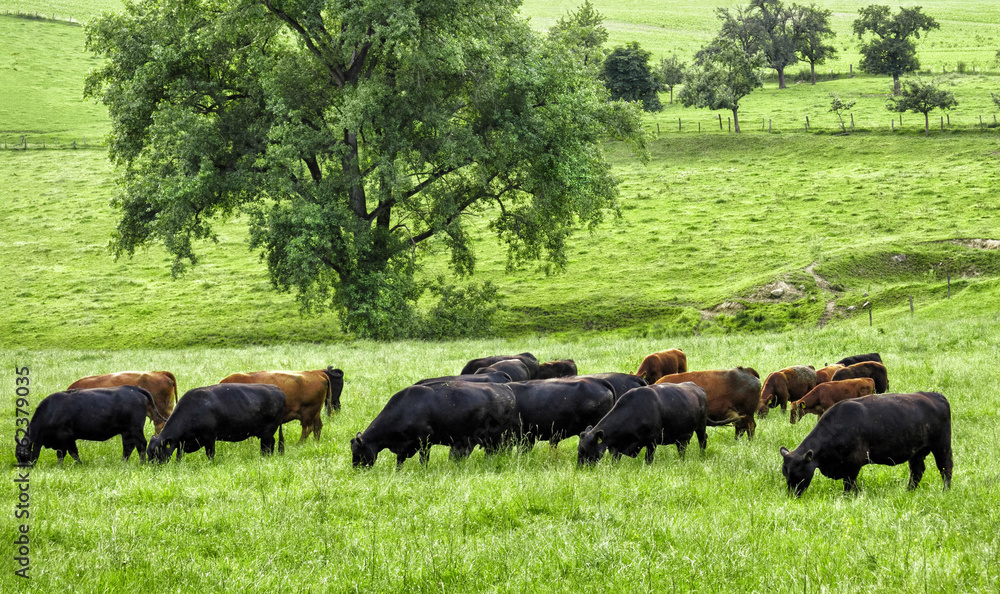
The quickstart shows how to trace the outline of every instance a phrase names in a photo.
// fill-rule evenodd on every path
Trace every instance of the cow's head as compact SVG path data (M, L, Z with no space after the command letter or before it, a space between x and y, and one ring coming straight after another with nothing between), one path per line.
M33 452L33 447L27 436L25 436L19 440L15 438L15 455L19 465L32 465L38 460L38 452Z
M783 457L782 472L786 480L789 493L794 493L798 497L808 488L818 464L814 457L814 453L811 449L802 454L789 451L786 447L781 447L780 452Z
M805 416L805 405L802 401L798 401L790 404L790 424L796 424L796 422Z
M604 439L604 431L600 430L594 431L592 426L588 426L586 430L580 434L580 438L578 448L578 465L593 464L599 461L607 449L607 445Z
M370 467L374 465L378 453L373 446L363 440L361 432L358 432L355 437L350 442L352 454L352 463L354 467L363 466Z
M150 441L147 450L147 456L150 461L155 461L161 463L168 461L179 444L175 441L164 439L162 435L154 435Z

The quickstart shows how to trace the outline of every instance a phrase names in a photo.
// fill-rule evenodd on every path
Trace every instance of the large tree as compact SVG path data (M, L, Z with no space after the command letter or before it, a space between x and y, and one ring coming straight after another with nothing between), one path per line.
M338 310L344 330L382 340L404 334L421 289L413 279L420 251L432 241L449 249L455 272L470 274L475 262L469 222L487 216L490 228L507 246L510 267L536 258L558 267L565 265L565 240L579 224L595 226L616 203L616 182L599 146L609 133L642 145L639 109L607 100L606 90L560 44L546 43L517 15L518 3L501 0L139 0L92 22L87 29L87 46L108 60L88 76L86 92L107 104L112 124L108 151L119 173L119 188L113 203L120 216L110 247L115 255L128 255L147 243L162 242L174 257L175 272L196 261L195 241L213 237L213 222L248 213L252 248L260 251L275 287L294 291L305 307L328 302Z
M661 84L654 75L649 63L652 53L641 48L638 43L634 41L627 45L614 48L605 60L601 70L600 78L608 89L613 99L641 102L644 111L661 111L662 107L658 94Z
M767 60L768 66L777 72L779 83L779 89L787 88L785 81L785 68L798 61L796 33L793 23L793 9L785 6L780 0L751 0L752 17L759 22L760 48Z
M724 37L719 37L696 53L694 66L688 70L683 87L678 95L679 101L686 107L700 107L714 110L725 109L732 111L736 133L741 132L738 118L739 102L754 90L763 86L760 70L767 62L762 53L748 54L734 40Z
M837 50L832 44L827 43L828 39L836 36L828 21L833 12L828 9L820 9L812 4L808 6L793 5L792 10L795 33L796 50L803 61L809 62L811 71L811 84L816 85L816 65L836 56Z
M679 61L677 55L672 55L670 58L662 59L655 73L659 81L663 87L669 90L670 96L670 103L673 104L674 94L674 88L683 82L687 67L685 63Z
M893 94L900 93L900 76L920 69L914 39L919 39L921 34L940 27L936 20L922 12L921 7L906 8L901 6L899 13L893 15L889 6L879 5L871 5L859 10L859 18L854 21L853 30L861 41L860 50L862 58L859 65L861 70L873 74L889 75L893 78Z

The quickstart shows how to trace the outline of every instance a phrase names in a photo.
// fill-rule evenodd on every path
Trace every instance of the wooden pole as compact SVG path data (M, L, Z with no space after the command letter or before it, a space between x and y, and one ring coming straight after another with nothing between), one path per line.
M948 292L948 299L950 299L951 295L951 288L950 275L950 271L947 276Z
M911 315L914 313L913 296L911 296L913 295L909 296L909 303L910 307Z
M851 131L855 130L854 129L854 122L853 113L850 114L851 120Z
M681 131L682 129L682 121L680 117L678 119L678 130Z
M772 130L772 120L769 119L768 122L768 132L770 133Z
M719 119L720 131L723 130L723 126L721 117L721 113L719 114L718 115Z
M807 117L806 115L806 118L805 129L807 133L809 129L809 124L810 124L808 115Z
M941 131L945 130L944 129L944 118L942 115L941 120Z
M869 310L869 316L870 326L874 325L873 324L873 322L872 309L870 305Z
M731 134L732 130L732 119L731 117L727 117L728 126L728 130Z
M894 128L895 120L894 118L891 123L891 127L893 133L894 132Z
M661 135L660 134L660 126L658 122L657 123L656 125L657 129L657 136Z

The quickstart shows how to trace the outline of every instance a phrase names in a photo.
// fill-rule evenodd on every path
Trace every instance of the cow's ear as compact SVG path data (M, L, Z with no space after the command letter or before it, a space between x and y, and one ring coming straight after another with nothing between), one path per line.
M812 461L814 454L814 453L810 448L805 454L803 458L804 462L808 462Z
M604 435L604 431L603 430L599 430L595 433L595 437L598 443L600 443L603 439Z
M780 451L780 454L784 457L789 457L790 453L790 452L786 447L782 446L779 451Z

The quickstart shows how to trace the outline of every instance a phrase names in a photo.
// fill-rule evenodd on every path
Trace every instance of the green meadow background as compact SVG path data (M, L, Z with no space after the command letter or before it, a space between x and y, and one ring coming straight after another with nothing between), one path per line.
M219 243L201 246L201 263L179 279L170 278L168 256L157 245L115 262L105 250L116 216L108 205L116 184L103 142L109 126L104 108L82 98L83 76L98 60L84 51L83 21L119 2L0 0L0 442L4 459L13 462L15 368L29 367L32 405L84 375L127 369L170 369L184 391L240 370L342 368L346 375L342 412L326 419L321 440L295 446L300 426L286 425L287 454L262 460L256 443L220 444L214 463L198 453L159 467L120 462L120 440L79 443L84 464L58 467L49 449L30 473L32 581L14 577L14 545L0 545L0 591L469 591L996 592L1000 587L1000 466L995 462L1000 436L996 362L1000 353L1000 261L997 257L1000 147L991 92L1000 94L1000 4L978 1L918 2L942 26L917 42L923 73L954 91L960 106L946 114L933 113L928 138L920 116L886 111L889 78L846 75L859 58L849 25L865 2L816 2L832 10L839 57L819 69L819 84L794 83L780 92L773 78L742 103L740 136L727 131L728 114L677 106L646 116L651 162L641 165L624 146L605 145L620 181L620 217L572 238L567 270L551 276L530 267L507 274L502 247L481 226L475 279L496 282L507 306L493 339L377 344L344 336L330 311L301 314L293 296L273 291L240 217L218 224ZM801 500L786 497L777 448L796 446L814 424L812 418L793 426L779 413L760 421L754 442L734 442L732 427L711 429L707 454L660 447L651 467L631 458L578 470L575 437L559 445L454 463L437 447L425 469L412 459L398 469L385 451L370 471L351 469L348 441L371 421L392 394L420 378L456 373L470 357L529 350L543 360L574 357L582 372L634 371L645 353L682 347L693 370L750 365L765 374L792 364L820 365L859 352L881 351L893 391L940 390L952 403L955 461L953 488L945 493L932 463L917 491L906 491L906 467L865 467L860 496L843 497L841 483L817 476ZM687 61L718 29L714 8L740 2L656 0L649 2L593 2L605 16L611 46L637 40L658 59L675 54ZM521 11L539 31L548 28L577 1L525 1ZM0 537L11 544L20 522L13 517L17 471L12 468L0 491ZM831 93L855 101L853 133L845 136L829 106ZM442 246L430 246L423 271L428 277L447 271Z

